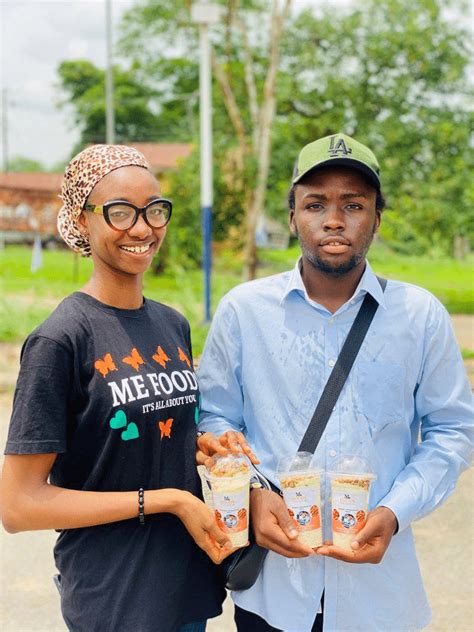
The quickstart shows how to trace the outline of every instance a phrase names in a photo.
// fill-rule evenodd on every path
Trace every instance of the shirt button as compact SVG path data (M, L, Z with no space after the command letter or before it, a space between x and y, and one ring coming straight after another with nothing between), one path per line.
M332 325L334 324L334 318L330 318L328 322L331 326Z
M334 366L336 362L334 359L330 359L328 362L328 364L330 367L334 367Z
M335 450L331 450L330 449L329 454L331 457L335 457L337 453Z

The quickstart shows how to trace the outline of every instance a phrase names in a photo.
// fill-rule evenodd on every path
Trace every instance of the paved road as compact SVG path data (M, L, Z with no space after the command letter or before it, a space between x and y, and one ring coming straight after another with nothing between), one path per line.
M451 316L457 340L460 347L466 349L474 350L474 317L470 315L459 314Z

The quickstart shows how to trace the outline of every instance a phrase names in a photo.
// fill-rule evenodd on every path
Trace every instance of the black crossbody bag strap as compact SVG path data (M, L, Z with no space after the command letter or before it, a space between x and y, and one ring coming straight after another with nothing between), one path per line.
M378 308L378 303L371 295L367 293L350 330L320 398L308 427L300 444L299 451L314 453L323 434L334 407L350 372L368 330ZM383 291L385 291L387 280L377 277Z
M331 373L298 450L314 453L320 440L335 405L378 307L378 303L371 295L367 293L342 348L337 361ZM223 563L221 567L225 580L226 588L230 590L246 590L254 584L262 568L268 550L257 545L250 529L250 546L240 549ZM257 472L263 486L279 494L278 489ZM387 280L377 277L384 292Z

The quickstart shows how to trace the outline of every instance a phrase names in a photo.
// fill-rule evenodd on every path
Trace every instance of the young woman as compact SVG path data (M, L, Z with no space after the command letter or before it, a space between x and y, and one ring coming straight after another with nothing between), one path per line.
M94 260L93 274L84 287L63 300L51 316L28 337L22 349L20 373L16 389L3 473L3 524L9 532L52 528L60 531L54 553L61 580L61 604L65 622L72 632L162 632L205 630L205 619L220 614L223 595L213 562L218 562L230 551L230 542L217 527L209 509L197 498L199 486L196 468L196 428L199 394L192 366L190 333L187 321L174 309L142 297L143 276L164 239L172 208L170 202L161 198L159 186L141 154L131 147L99 145L84 150L67 166L62 189L63 206L58 217L58 230L69 246ZM221 450L218 444L207 437L205 453Z

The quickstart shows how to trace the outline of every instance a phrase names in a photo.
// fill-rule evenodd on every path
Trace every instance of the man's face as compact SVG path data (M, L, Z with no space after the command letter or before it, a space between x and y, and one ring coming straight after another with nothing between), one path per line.
M338 276L346 274L358 266L363 267L366 255L374 235L380 224L380 215L376 210L376 191L358 171L343 167L327 167L308 175L303 182L295 186L295 209L290 211L290 226L293 234L298 237L304 259L315 268L327 274Z

